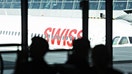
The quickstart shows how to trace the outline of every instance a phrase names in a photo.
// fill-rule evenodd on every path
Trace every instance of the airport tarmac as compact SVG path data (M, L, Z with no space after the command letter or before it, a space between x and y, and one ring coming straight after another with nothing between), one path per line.
M130 63L126 63L114 64L113 65L114 68L121 71L125 74L132 74L132 62ZM15 69L4 69L4 74L12 74L14 70Z
M16 58L16 54L2 54L2 55L4 62L4 74L12 74L12 73L14 69ZM126 59L128 60L119 60L113 61L113 66L114 68L119 70L123 72L125 74L129 74L127 73L132 74L132 60L128 59L130 60ZM60 53L62 52L60 52L54 53L50 52L52 53L47 54L45 60L46 58L46 61L50 64L60 63L64 63L67 59L67 54L69 53L65 52Z

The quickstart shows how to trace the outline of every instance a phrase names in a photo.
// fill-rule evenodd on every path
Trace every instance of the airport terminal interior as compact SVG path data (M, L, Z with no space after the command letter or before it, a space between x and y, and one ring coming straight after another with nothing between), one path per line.
M106 0L28 0L28 14L27 14L29 18L27 22L30 22L27 24L44 24L44 22L42 22L42 18L46 18L50 19L50 21L46 20L46 26L42 26L45 27L50 26L48 22L52 22L54 23L50 23L51 24L51 27L56 27L50 29L55 29L52 32L57 29L57 27L64 29L64 26L59 26L62 25L68 25L65 27L71 29L75 28L78 31L79 28L75 24L80 23L82 24L82 20L81 23L80 20L76 23L76 20L81 19L84 19L82 18L83 16L82 11L83 11L80 6L80 2L83 1L89 1L88 7L89 11L88 17L94 17L89 19L90 22L90 19L99 20L103 20L104 24L106 24ZM21 50L22 46L21 47L22 39L22 24L22 15L21 0L0 0L0 20L5 20L2 22L6 22L5 24L1 22L0 23L0 52L1 56L0 58L3 61L3 74L12 74L14 70L15 65L18 52L16 51ZM115 49L118 51L114 51L115 50L113 46L113 60L112 59L113 66L114 68L119 70L123 72L123 74L132 74L132 39L132 35L122 37L120 36L114 38L115 42L112 44L118 44L119 40L122 41L126 39L131 44L124 46L126 45L119 46L115 46L115 48L117 47L121 48L121 50ZM66 45L64 46L55 46L51 44L54 44L55 43L50 42L51 45L53 49L60 49L58 52L58 50L54 51L51 50L46 56L45 59L47 60L48 64L63 63L67 60L68 56L67 55L72 51L70 50L63 50L64 49L68 47L64 47L69 44L67 43L62 45ZM131 15L132 10L132 0L113 0L113 15L112 17L124 16L124 14L126 15L128 14L122 11L126 10L130 10L130 14L127 15ZM93 41L105 44L106 41L105 40L106 27L104 25L103 28L104 29L103 33L96 36L104 36L103 37L99 42L95 39L94 41L92 38L93 37L97 37L95 36L97 35L91 35L89 38L91 40L92 44L97 43ZM41 35L41 33L41 32L37 31L29 32L28 33L28 34L31 33L31 35L27 35L29 41L33 36L37 35ZM121 20L119 19L117 23L128 23L124 25L131 25L129 28L132 26L131 24L132 22L127 21L122 19ZM32 23L34 20L30 20L30 18L35 19L36 21L35 17L40 18L40 20ZM128 28L126 32L126 30L125 26L123 31L121 31L123 29L117 29L123 33L124 33L128 32ZM34 26L36 25L32 26L29 25L28 28L38 28L40 27ZM75 25L71 27L70 27L68 24L73 24ZM131 48L131 50L127 49L124 49L128 47ZM58 20L61 20L61 23L58 23ZM58 26L52 26L56 24L60 25ZM49 38L53 36L52 35L48 35ZM46 28L42 28L44 29L40 29L40 31L41 31ZM73 19L72 23L69 21ZM68 33L70 31L67 29L66 29ZM113 19L111 20L115 21L117 20ZM1 70L2 68L2 66L0 66L0 68ZM44 36L42 35L42 37L45 37L45 34ZM62 48L62 50L59 48L63 47ZM13 50L9 50L13 48ZM19 25L16 25L14 24L18 24ZM15 28L14 29L14 25L15 25ZM118 26L117 26L118 28L120 27ZM0 71L1 73L2 71L0 70ZM5 18L7 17L8 19ZM14 18L17 17L16 19ZM15 22L17 23L12 23ZM78 26L81 27L83 26ZM91 30L93 29L88 29ZM89 31L92 32L94 31ZM17 18L17 22L16 20ZM67 23L66 21L67 19ZM42 33L43 34L44 34L43 32ZM1 60L0 61L1 64Z

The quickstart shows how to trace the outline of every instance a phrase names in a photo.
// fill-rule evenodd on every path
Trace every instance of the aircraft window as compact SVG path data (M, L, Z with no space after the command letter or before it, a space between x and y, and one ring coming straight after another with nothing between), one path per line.
M3 31L0 31L0 35L2 32Z
M46 38L46 35L44 33L43 37Z
M43 34L41 34L42 39L43 38Z
M8 34L10 35L10 30Z
M36 34L35 32L35 36L38 36L37 32Z
M68 40L68 36L66 36L66 40Z
M8 31L6 31L6 36L8 33Z
M62 40L64 40L64 36L62 36Z
M5 34L5 31L3 31L3 34Z
M35 34L34 32L33 37L36 36L36 32Z
M114 38L113 41L113 45L117 45L118 41L120 37L118 36Z
M132 43L132 37L129 37L130 43L131 45Z
M38 34L36 35L40 37L40 34Z
M50 35L48 33L47 37L50 38Z
M14 34L13 30L12 32L12 36Z
M128 42L127 37L122 37L121 42L120 40L119 44L128 44Z
M37 36L36 32L35 34L34 32L34 36Z
M18 32L18 37L20 34L20 32Z
M70 41L72 41L72 36L68 37L70 38Z
M31 33L31 37L33 37L33 33Z
M38 35L37 34L37 33L34 33L33 37Z
M17 32L15 32L15 37L17 34Z

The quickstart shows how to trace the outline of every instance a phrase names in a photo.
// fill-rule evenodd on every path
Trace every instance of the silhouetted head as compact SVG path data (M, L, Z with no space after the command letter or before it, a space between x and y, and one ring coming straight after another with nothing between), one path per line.
M30 56L33 58L42 58L49 49L49 45L47 41L44 39L40 37L33 37L32 40L32 42L30 46Z
M78 39L73 41L73 54L74 54L84 57L84 56L88 56L89 50L91 47L90 48L90 43L88 39L86 38L80 38Z
M94 66L103 67L108 67L110 59L110 56L108 50L106 46L102 44L98 44L100 45L96 45L92 50L92 58L93 64Z

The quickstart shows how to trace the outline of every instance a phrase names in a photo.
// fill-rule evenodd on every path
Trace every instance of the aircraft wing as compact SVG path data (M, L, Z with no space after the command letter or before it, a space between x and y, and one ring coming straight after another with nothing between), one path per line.
M120 19L125 20L131 23L132 23L132 9L127 9L123 11L127 14L125 14L117 17L114 19Z
M121 16L114 18L117 19L121 19L129 22L132 23L132 14L124 14L126 15L121 15Z

